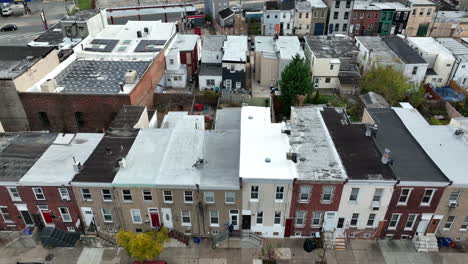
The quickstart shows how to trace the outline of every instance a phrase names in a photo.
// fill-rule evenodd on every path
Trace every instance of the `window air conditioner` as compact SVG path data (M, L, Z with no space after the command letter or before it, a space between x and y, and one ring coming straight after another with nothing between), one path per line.
M450 200L449 203L449 208L456 208L458 204L457 201L453 200Z

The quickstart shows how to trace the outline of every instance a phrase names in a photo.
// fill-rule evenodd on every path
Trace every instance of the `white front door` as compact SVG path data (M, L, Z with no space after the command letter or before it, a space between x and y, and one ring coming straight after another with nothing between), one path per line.
M94 216L92 208L88 207L81 207L82 212L84 220L86 226L89 227L94 220Z
M163 217L163 223L166 228L173 228L173 222L172 217L171 208L161 208L162 213Z
M234 226L233 227L234 230L239 230L239 210L235 209L231 209L229 212L229 223Z
M232 80L231 79L227 79L225 82L226 86L226 90L227 89L231 90L232 88Z
M337 216L336 212L326 212L325 214L323 228L324 231L328 231L330 232L334 231L336 226L337 226L337 220L338 216Z

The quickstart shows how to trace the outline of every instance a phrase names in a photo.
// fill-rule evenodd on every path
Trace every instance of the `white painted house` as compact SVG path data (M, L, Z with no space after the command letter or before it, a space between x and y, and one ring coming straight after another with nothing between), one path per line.
M207 89L211 89L215 91L220 91L223 85L222 80L222 61L224 52L223 50L223 46L227 36L221 35L209 35L203 37L202 49L201 54L201 62L200 69L198 74L199 80L199 89L202 91Z
M464 45L452 38L439 38L435 39L440 43L446 48L454 55L455 59L455 64L450 76L450 80L455 80L459 86L464 87L468 87L468 47Z
M287 159L286 155L289 151L290 147L287 134L283 133L284 123L271 123L270 108L246 106L242 108L241 117L241 130L239 175L242 180L242 229L251 231L265 237L284 237L285 223L290 211L291 196L293 191L293 183L296 173L293 161Z

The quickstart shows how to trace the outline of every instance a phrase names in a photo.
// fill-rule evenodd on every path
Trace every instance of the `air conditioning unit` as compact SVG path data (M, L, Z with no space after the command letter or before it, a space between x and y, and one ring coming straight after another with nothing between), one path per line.
M125 80L125 84L134 84L136 82L137 76L137 72L134 70L130 70L125 74L124 78Z
M380 202L372 202L371 205L372 210L375 211L379 210L380 208Z
M318 88L320 86L318 84L314 84L314 88Z
M453 200L450 200L449 203L449 208L456 208L458 204L457 201Z
M65 197L61 200L65 201L69 201L72 200L68 197Z
M41 92L46 93L52 93L57 87L57 83L55 79L49 79L46 81L41 85L40 84Z

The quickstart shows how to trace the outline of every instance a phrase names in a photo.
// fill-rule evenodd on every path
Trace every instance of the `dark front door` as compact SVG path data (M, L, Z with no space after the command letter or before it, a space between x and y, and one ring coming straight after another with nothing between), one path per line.
M314 35L323 35L324 33L324 23L316 23L315 26L314 31Z
M242 229L250 230L251 228L251 215L242 215Z
M31 217L31 216L28 211L20 211L21 214L23 218L26 225L33 225L34 223Z
M337 228L343 228L344 224L344 218L338 218L338 221Z
M285 232L284 236L286 237L290 237L292 232L292 219L286 219L285 228Z
M429 25L430 24L419 24L418 30L417 33L417 37L425 37L428 31Z

